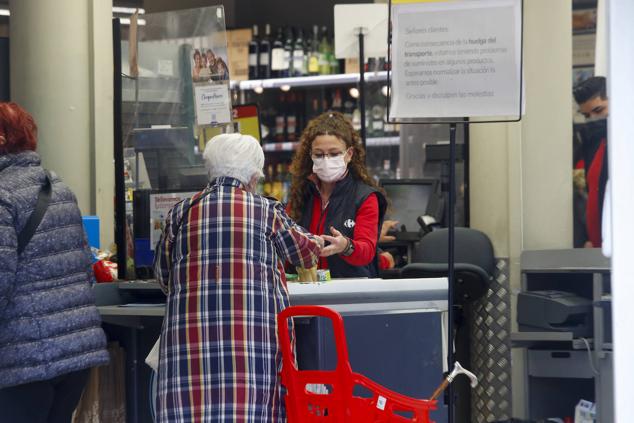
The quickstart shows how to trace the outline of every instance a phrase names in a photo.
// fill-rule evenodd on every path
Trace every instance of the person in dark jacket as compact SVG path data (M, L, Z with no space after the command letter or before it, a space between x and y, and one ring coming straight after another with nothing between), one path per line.
M22 251L18 252L18 241L35 209L42 186L48 187L47 176L36 150L36 126L31 116L15 103L0 103L0 422L22 423L57 422L69 422L88 378L89 368L108 363L106 340L91 289L94 279L91 264L91 256L82 224L81 215L74 194L53 173L50 179L50 201L32 236Z
M377 244L387 204L383 191L369 175L365 166L365 152L359 136L345 117L339 112L326 112L309 122L301 137L300 144L291 166L291 171L293 175L289 205L290 216L311 233L322 236L329 244L322 250L319 268L328 268L333 278L354 277L378 277L379 259Z

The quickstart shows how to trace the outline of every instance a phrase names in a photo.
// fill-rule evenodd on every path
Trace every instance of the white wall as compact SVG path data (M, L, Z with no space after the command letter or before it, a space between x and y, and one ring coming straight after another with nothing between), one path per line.
M572 53L571 0L531 0L524 2L524 66L526 113L521 123L472 125L470 134L471 138L471 226L487 233L492 240L497 257L509 257L513 303L520 285L520 255L522 250L562 248L571 248L573 239L572 196L572 126L570 112L572 105L571 85ZM523 392L523 358L519 350L513 350L513 400L514 416L523 416L525 412ZM515 306L511 318L515 329Z
M38 0L12 0L10 4L11 15L10 40L11 97L33 115L38 127L38 151L42 157L44 166L56 172L70 187L77 197L83 215L96 214L101 217L102 243L106 248L113 238L113 209L114 181L112 137L112 69L111 0L60 0L43 2Z

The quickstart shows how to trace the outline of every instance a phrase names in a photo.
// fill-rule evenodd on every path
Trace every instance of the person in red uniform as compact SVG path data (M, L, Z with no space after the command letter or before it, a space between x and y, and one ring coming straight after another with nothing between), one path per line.
M377 244L387 204L384 192L369 175L365 166L365 152L359 136L345 117L339 112L327 112L310 121L301 137L300 144L291 164L292 181L288 211L291 217L311 233L322 236L329 243L322 251L318 268L329 269L332 278L351 277L378 277L379 259Z
M582 132L582 150L588 196L586 206L586 228L588 241L585 246L599 248L602 244L602 235L601 226L603 205L608 175L607 126L608 108L609 104L606 92L606 79L602 77L592 77L575 86L573 93L575 99L579 107L579 111L586 117L587 121Z

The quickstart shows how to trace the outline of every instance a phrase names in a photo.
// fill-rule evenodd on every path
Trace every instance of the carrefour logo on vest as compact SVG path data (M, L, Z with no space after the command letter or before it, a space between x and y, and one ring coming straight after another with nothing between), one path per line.
M347 219L344 223L344 226L349 229L353 228L355 225L355 221L351 219Z

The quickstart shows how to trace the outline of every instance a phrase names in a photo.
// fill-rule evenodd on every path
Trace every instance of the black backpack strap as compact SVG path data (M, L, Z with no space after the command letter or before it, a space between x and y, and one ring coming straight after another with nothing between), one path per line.
M21 232L18 235L18 245L17 252L19 256L22 253L32 238L41 222L49 205L52 193L52 178L49 171L45 169L46 179L39 193L35 209L30 216Z

